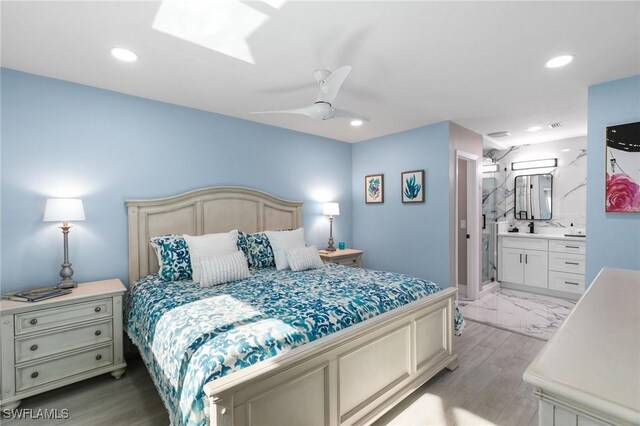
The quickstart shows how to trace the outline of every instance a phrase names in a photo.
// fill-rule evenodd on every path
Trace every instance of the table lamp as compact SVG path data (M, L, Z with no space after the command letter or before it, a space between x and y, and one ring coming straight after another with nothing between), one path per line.
M47 222L51 221L62 222L61 230L62 229L64 244L64 261L60 272L61 280L57 288L73 288L77 287L77 283L72 279L73 273L69 260L68 251L68 237L70 226L67 222L74 221L84 221L85 217L82 200L78 199L48 199L46 203L44 214L43 221Z
M324 203L323 208L322 214L328 216L330 221L330 236L328 241L328 245L326 251L332 252L337 250L334 246L334 241L332 235L332 230L333 216L337 216L340 214L339 207L339 203Z

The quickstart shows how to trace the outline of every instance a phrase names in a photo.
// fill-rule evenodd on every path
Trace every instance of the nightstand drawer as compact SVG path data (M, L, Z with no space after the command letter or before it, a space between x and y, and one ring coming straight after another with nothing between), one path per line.
M110 341L113 337L113 327L111 318L103 321L88 325L84 325L53 332L48 334L31 336L24 338L20 338L16 339L15 348L15 362L18 363L41 358L47 356L96 344Z
M77 353L56 359L28 366L16 368L16 392L20 392L45 384L70 377L74 375L107 366L113 363L113 345L110 344L105 346Z
M112 315L112 302L110 298L68 305L57 308L44 309L32 312L23 313L15 315L15 334L18 335L49 329L54 327L89 321Z
M355 258L339 259L333 260L330 262L334 263L347 266L356 267L360 267L359 257Z

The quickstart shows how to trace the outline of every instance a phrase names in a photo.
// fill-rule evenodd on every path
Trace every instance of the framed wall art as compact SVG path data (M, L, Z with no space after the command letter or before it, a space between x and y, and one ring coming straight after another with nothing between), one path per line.
M424 170L417 170L413 171L401 172L401 188L402 192L401 194L403 203L420 203L425 202L424 191Z
M606 127L606 157L605 212L622 213L640 213L640 122L624 124Z
M365 203L369 204L384 203L384 174L376 174L372 175L365 176Z

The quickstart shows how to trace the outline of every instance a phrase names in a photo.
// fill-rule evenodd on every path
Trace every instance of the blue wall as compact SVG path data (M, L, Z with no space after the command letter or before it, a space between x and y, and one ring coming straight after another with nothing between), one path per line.
M632 269L640 269L640 214L605 213L605 127L612 125L640 121L640 76L590 86L588 94L588 127L587 200L587 229L588 239L586 257L586 279L589 284L595 277L602 267L614 267Z
M321 201L339 201L342 213L334 222L334 239L351 244L351 145L345 143L215 114L10 70L1 69L1 98L2 140L1 177L2 292L57 283L62 257L62 236L57 224L41 222L46 199L50 197L78 197L83 199L87 220L73 224L70 235L70 256L75 272L74 278L80 281L118 277L127 282L127 226L124 199L166 196L210 185L236 185L252 187L286 198L305 201L303 216L308 242L323 248L328 237L328 220L321 215Z
M354 246L366 251L363 258L365 266L384 270L395 271L429 279L446 288L449 284L449 121L354 144L352 152L353 228ZM425 169L425 203L401 204L401 171ZM384 173L384 204L364 204L364 176L378 173Z

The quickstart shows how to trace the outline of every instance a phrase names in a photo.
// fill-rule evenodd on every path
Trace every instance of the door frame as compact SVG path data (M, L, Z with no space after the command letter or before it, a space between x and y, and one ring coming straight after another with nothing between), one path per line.
M455 214L455 232L454 239L455 243L454 268L454 283L458 288L458 269L459 265L458 258L459 218L458 212L459 174L459 168L458 163L461 158L467 162L467 226L466 233L470 235L467 244L467 298L473 300L477 299L480 292L481 280L480 268L481 264L481 196L482 192L481 187L481 175L482 171L479 156L468 152L456 149L455 154L455 195L454 193L455 206L454 210Z

